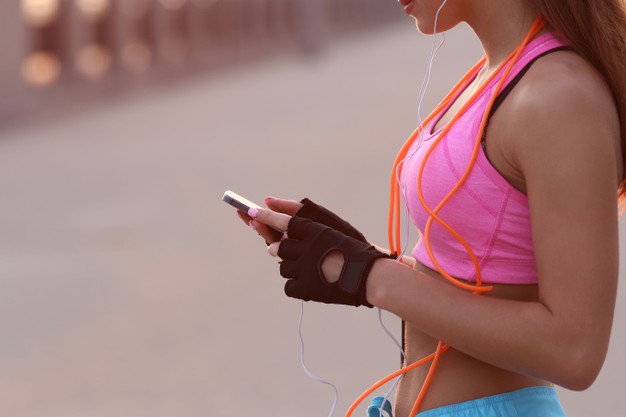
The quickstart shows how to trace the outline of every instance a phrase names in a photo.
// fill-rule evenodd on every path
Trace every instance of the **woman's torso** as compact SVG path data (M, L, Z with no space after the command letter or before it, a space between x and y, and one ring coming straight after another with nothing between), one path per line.
M460 402L511 391L530 386L552 385L545 381L504 370L473 358L453 349L450 349L443 354L420 411ZM510 188L512 193L518 193L515 198L525 198L523 179L515 168L510 165L498 139L497 132L507 127L495 118L489 125L485 159ZM502 284L497 282L508 282L506 277L485 276L486 282L494 287L492 291L482 296L523 301L536 301L538 297L538 287L536 283L536 276L526 280L512 281L512 284ZM396 397L396 417L407 417L413 405L428 371L428 364L407 373L399 385ZM407 323L405 329L407 362L412 363L434 352L438 342ZM427 126L427 131L437 132L441 127L470 95L480 81L474 80L445 112L443 116L436 120L437 125ZM432 269L432 265L427 266L417 261L415 268L437 279L443 280L440 274ZM505 104L497 115L502 121L508 118ZM465 277L474 283L476 278L472 275ZM553 54L570 54L572 52L559 52ZM534 270L526 267L525 272ZM530 252L533 242L529 242ZM543 59L555 59L547 57Z

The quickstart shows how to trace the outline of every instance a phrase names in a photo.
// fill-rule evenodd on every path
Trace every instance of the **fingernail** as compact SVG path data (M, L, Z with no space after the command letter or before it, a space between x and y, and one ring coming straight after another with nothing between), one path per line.
M266 204L267 204L271 201L275 199L272 197L267 197L267 199L266 197L264 201L265 203Z
M252 220L248 223L249 225L253 230L258 232L257 228L254 224L254 221Z
M248 215L253 218L257 217L259 210L258 209L253 207L248 210Z

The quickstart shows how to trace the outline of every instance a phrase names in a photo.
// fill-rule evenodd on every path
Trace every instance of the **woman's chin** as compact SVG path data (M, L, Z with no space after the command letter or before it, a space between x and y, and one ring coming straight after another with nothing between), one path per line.
M413 16L415 20L415 24L416 28L421 34L428 35L432 35L436 33L440 33L445 32L451 29L457 25L450 25L445 22L441 22L437 25L436 32L435 29L434 22L431 20L421 20Z
M428 25L422 24L421 25L419 19L415 19L415 25L417 30L422 34L426 35L430 35L434 34L434 28L432 24Z

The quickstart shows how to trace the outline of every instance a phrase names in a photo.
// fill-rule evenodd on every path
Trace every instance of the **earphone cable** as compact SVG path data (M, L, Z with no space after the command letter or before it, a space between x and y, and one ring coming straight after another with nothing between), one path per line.
M310 372L307 367L304 360L305 352L305 345L304 340L302 334L302 327L304 311L304 301L300 300L300 314L298 326L298 332L300 341L301 355L300 354L301 365L306 375L310 378L321 384L328 385L333 389L334 393L334 400L330 411L327 417L332 417L336 408L338 402L339 394L337 387L332 383L322 379Z

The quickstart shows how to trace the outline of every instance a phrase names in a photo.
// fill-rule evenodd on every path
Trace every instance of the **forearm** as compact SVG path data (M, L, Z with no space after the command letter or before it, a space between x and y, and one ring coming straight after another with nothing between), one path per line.
M485 362L515 372L547 380L572 389L584 389L595 377L594 372L600 365L593 363L599 357L603 358L605 354L595 355L588 353L588 345L580 342L587 336L571 328L579 329L557 315L540 302L522 302L475 295L389 260L380 260L374 265L368 280L367 295L369 303L392 312L434 338L442 340L456 349Z

